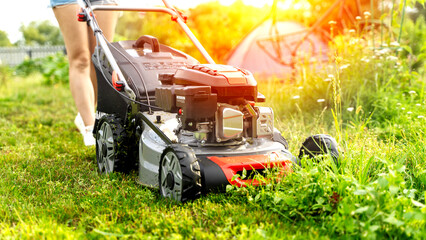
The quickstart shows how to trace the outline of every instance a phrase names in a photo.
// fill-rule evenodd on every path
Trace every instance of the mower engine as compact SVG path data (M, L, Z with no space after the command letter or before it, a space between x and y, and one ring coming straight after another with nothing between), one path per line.
M199 143L206 145L214 145L219 143L238 144L248 139L263 137L273 137L273 110L268 107L256 107L254 102L264 102L264 97L257 92L257 84L251 73L244 70L225 65L203 65L199 64L178 69L175 74L162 74L158 76L163 86L155 88L156 106L161 107L164 111L177 113L179 125L175 132L183 142L191 145Z

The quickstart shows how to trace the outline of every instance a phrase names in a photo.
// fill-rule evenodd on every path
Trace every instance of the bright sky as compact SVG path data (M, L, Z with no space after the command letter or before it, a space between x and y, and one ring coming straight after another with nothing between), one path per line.
M2 14L0 14L0 30L7 32L9 38L12 43L20 39L21 35L18 28L22 25L26 25L32 21L50 20L53 24L58 25L53 14L52 9L48 7L50 0L17 0L7 1L3 0ZM182 9L186 9L197 5L204 2L213 1L211 0L198 0L194 1L186 0L169 0L170 4L177 6ZM119 3L127 6L130 5L142 4L141 6L153 5L152 2L155 4L161 4L161 1L157 0L154 1L150 0L119 0ZM247 4L258 6L262 6L265 4L272 4L273 0L242 0ZM220 0L221 4L227 5L231 4L236 0Z

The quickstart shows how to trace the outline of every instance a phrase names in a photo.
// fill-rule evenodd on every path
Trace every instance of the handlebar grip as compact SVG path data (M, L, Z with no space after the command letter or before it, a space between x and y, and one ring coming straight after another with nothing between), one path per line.
M140 37L139 37L137 41L133 44L133 47L140 48L142 48L143 49L145 44L149 44L151 46L152 52L160 52L160 47L158 39L152 36L148 35L144 35Z

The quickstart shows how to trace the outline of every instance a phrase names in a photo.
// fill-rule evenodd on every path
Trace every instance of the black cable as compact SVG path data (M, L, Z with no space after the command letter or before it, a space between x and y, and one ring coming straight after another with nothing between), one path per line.
M98 63L100 70L101 73L104 79L112 89L113 89L124 98L135 103L145 106L149 108L154 108L158 110L163 110L162 108L148 104L132 99L116 89L112 84L110 81L108 81L106 76L103 70L100 62L99 53L99 46L97 43L97 55Z
M116 50L123 58L127 60L130 64L136 71L142 81L143 87L144 87L147 100L149 106L151 106L149 97L148 90L146 86L146 84L142 76L142 75L139 70L133 62L124 54L120 51L114 46L105 39L104 35L102 35L104 39L107 43L110 46ZM151 113L151 109L149 109L150 114Z
M113 89L124 98L132 102L148 107L150 113L152 112L151 108L153 108L159 110L163 110L162 108L155 106L151 105L150 102L149 95L147 91L146 85L143 78L142 78L141 74L137 68L130 59L129 59L109 42L102 33L102 31L100 31L102 36L108 45L109 46L111 46L118 52L134 67L142 81L145 90L148 103L148 104L132 99L119 91L113 86L111 82L108 81L106 76L102 68L100 61L99 46L99 42L97 38L96 39L97 58L100 71L104 79L112 89ZM95 18L92 19L94 26L94 32L101 30ZM95 16L93 11L89 2L85 0L86 4L90 10L90 13L94 16Z

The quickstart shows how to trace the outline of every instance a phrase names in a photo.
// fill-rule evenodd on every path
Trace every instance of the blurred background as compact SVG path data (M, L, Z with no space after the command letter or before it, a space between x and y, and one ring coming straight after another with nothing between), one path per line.
M399 101L388 97L396 95L415 97L409 92L422 90L425 68L425 54L426 32L424 1L404 0L274 0L261 1L247 0L223 1L196 1L170 0L171 4L182 11L188 18L187 24L216 62L244 68L252 72L258 81L260 91L265 95L280 119L294 118L298 114L315 116L327 109L332 109L344 123L362 121L374 113L369 124L383 125L384 120L399 116L400 111L396 105ZM6 3L8 11L0 18L0 57L3 80L8 75L27 75L33 72L41 73L49 84L68 81L68 64L62 38L48 1L40 2L20 0ZM153 35L162 43L186 52L203 62L203 58L175 22L171 21L170 16L164 14L125 12L120 15L116 30L115 41L136 39L143 35ZM162 5L161 1L147 1L121 0L119 4L145 7ZM423 94L416 94L416 104L423 104Z

